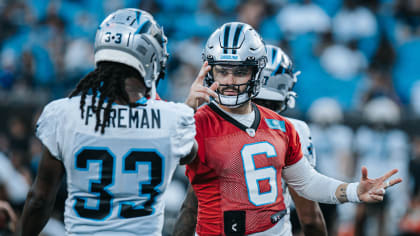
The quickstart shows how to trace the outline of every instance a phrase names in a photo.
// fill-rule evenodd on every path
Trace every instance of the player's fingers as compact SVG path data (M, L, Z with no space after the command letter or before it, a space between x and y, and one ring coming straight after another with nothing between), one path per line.
M370 195L371 199L375 200L376 201L383 201L383 196L379 195Z
M210 87L211 88L207 88L207 93L211 96L215 98L219 97L218 96L216 92L215 93L215 89L213 89ZM214 85L213 83L212 87Z
M385 181L382 185L383 188L385 189L389 187L390 185L390 181Z
M216 102L219 103L220 103L219 98L219 96L214 96L216 97L213 97Z
M398 171L398 169L394 169L388 172L380 178L383 180L384 181L389 178L393 175L397 173Z
M214 82L208 89L209 89L209 92L212 97L218 102L219 102L219 97L217 93L215 92L219 86L219 83L218 82Z
M204 86L197 86L197 88L195 90L196 93L204 93L214 98L217 98L218 96L216 92L209 88Z
M211 67L212 66L209 66L207 61L205 61L202 66L197 77L195 81L195 83L202 84L204 80L204 79L209 71L210 71Z
M216 91L219 86L219 83L218 82L214 82L209 88L210 90L215 91Z
M202 86L197 86L195 89L195 93L203 93L209 95L209 96L216 95L214 91L210 90L208 87Z
M371 192L371 194L376 195L380 195L381 196L385 195L386 191L384 188L379 188L381 189L377 189Z
M362 180L367 180L368 172L367 168L365 167L367 166L362 166L361 170L362 174Z
M403 181L402 178L396 178L398 179L393 179L386 182L385 184L385 188L387 188L402 182Z
M196 98L198 99L202 99L206 101L206 102L210 102L210 96L206 93L201 92L197 92L196 94Z

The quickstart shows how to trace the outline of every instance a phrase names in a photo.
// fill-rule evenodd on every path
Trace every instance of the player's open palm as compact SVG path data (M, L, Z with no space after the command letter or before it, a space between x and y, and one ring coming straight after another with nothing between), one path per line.
M367 168L363 165L362 170L362 176L357 190L359 199L363 202L370 202L370 203L382 201L385 194L387 188L388 188L403 181L401 178L391 179L393 180L387 180L399 171L396 169L391 170L381 177L373 179L368 179L368 173Z
M210 87L207 87L203 85L204 80L207 74L211 69L211 66L209 66L207 61L203 63L203 64L198 75L192 85L189 94L185 103L189 106L193 108L195 110L201 105L206 102L210 102L210 97L212 97L216 99L218 99L217 93L215 91L218 87L218 82L213 83Z

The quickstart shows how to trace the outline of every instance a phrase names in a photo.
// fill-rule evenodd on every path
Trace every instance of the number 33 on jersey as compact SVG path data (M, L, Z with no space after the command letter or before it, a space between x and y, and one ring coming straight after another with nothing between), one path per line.
M174 171L180 159L190 152L194 141L195 129L193 110L182 104L148 100L145 105L130 109L126 106L113 104L107 129L103 135L94 131L96 119L91 106L91 98L86 99L84 119L80 119L79 106L81 97L74 97L57 100L47 105L39 119L37 126L37 135L53 156L62 162L66 171L68 190L69 195L66 201L65 209L66 231L83 235L104 231L136 235L161 235L163 220L163 205L162 194L170 182ZM140 222L137 217L143 217Z

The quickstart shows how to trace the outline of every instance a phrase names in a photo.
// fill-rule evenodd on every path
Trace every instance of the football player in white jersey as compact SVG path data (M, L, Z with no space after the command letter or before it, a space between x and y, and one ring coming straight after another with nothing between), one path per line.
M279 113L283 112L288 108L294 108L296 93L292 90L297 80L297 76L300 72L293 72L293 63L289 57L281 48L271 45L266 45L268 61L262 73L263 77L260 92L253 101L260 105L271 109ZM283 192L285 203L288 208L287 214L285 216L286 221L285 228L289 228L291 234L292 226L290 220L290 207L293 199L294 203L299 219L302 228L305 235L327 235L327 231L324 219L318 203L306 199L298 195L294 190L290 188L283 182L284 187ZM304 121L291 118L288 118L294 126L299 136L303 155L314 168L316 164L316 157L315 150L312 144L309 126Z
M38 235L50 216L56 194L65 173L67 177L68 197L65 204L65 227L67 235L162 235L164 205L162 196L170 182L176 165L188 163L196 156L194 111L185 105L155 99L156 93L155 88L157 81L163 77L167 57L166 38L162 29L148 12L136 9L121 9L111 14L102 22L97 31L95 45L95 58L96 68L82 79L69 97L50 102L44 109L38 121L36 134L45 146L37 177L27 197L19 229L21 235Z

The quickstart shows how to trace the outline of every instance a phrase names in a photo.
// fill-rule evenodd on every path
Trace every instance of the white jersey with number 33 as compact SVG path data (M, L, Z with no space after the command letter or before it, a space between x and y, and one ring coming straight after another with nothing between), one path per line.
M65 205L65 225L67 235L161 235L163 223L163 210L164 206L162 195L170 182L174 171L181 158L190 152L195 135L194 111L185 105L162 101L150 100L135 108L113 104L109 121L103 135L99 132L95 132L96 116L90 103L91 99L88 95L82 119L79 108L80 97L68 98L53 101L45 107L37 123L37 135L53 156L62 162L66 170L68 195Z

